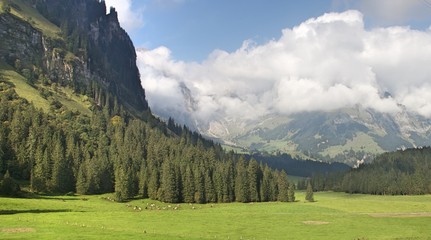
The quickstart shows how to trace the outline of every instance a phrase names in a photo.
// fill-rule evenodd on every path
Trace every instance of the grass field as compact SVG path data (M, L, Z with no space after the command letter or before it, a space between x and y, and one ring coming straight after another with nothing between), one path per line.
M384 196L354 195L326 192L314 194L317 202L309 203L303 201L304 193L297 193L298 202L294 203L215 204L199 205L180 204L179 207L148 200L135 200L128 203L117 203L104 199L111 195L70 197L47 197L35 199L22 199L0 198L0 239L431 239L431 196ZM141 207L142 211L134 210L134 206ZM154 203L156 207L150 207Z

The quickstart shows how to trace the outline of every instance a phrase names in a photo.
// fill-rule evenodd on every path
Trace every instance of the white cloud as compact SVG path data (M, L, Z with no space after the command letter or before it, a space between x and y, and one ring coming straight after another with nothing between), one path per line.
M118 13L119 19L121 26L129 32L140 28L144 26L143 14L144 10L141 8L135 8L132 4L132 0L105 0L106 5L108 9L107 8L108 13L111 6L115 8Z
M253 119L270 114L289 114L307 111L330 111L359 104L367 108L371 108L381 112L396 112L400 110L398 104L403 104L410 110L431 118L431 69L428 65L431 61L431 32L411 30L407 27L394 27L365 30L362 15L359 11L349 11L341 13L330 13L307 21L291 29L284 29L281 38L259 46L246 40L241 48L231 53L216 49L203 63L189 63L173 60L168 49L163 47L147 51L138 51L138 62L142 77L142 83L147 92L149 103L154 112L164 115L180 115L195 119L201 124L208 124L210 119ZM187 86L194 101L184 101L182 86ZM392 97L384 97L385 92L390 92Z

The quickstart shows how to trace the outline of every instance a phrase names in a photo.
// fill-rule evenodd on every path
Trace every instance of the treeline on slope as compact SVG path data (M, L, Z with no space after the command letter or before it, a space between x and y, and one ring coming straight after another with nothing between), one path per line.
M272 168L283 169L290 175L304 177L311 177L318 174L324 174L336 172L344 172L349 170L350 168L348 165L341 163L336 162L332 163L323 162L308 160L301 160L293 158L291 155L285 154L276 155L260 154L254 154L247 157L256 159L258 161L263 162L267 164Z
M364 164L357 168L342 174L337 174L317 175L312 177L313 188L318 191L327 190L343 191L349 193L358 193L382 195L408 195L431 194L431 147L424 148L401 150L389 153L385 153L377 157L372 163Z
M13 179L29 181L31 190L40 193L61 193L76 192L80 194L94 194L114 192L117 200L122 201L137 196L169 202L191 202L204 203L209 202L294 201L294 186L288 182L286 171L275 171L255 160L248 161L242 156L231 153L225 153L220 146L202 138L199 134L193 133L186 128L170 123L171 130L159 122L146 122L135 118L124 111L112 116L108 108L96 109L91 117L75 112L70 111L63 107L51 109L49 114L35 108L25 100L18 97L12 88L5 82L0 82L0 177L4 175Z

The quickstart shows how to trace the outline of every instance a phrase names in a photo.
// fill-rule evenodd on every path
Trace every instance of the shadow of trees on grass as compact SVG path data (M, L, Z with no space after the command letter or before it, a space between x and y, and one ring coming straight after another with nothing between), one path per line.
M0 210L0 215L10 215L26 213L32 213L36 214L45 213L53 213L72 212L76 212L69 209L36 209L32 210Z

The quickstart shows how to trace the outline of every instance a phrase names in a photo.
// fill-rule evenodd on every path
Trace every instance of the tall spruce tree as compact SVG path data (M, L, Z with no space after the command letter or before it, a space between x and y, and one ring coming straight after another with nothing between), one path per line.
M296 198L295 197L295 184L291 183L289 183L288 194L288 201L291 202L295 202Z
M184 202L189 203L193 203L194 201L194 195L195 191L193 174L190 166L188 165L187 164L186 169L184 175L183 188L183 192L182 190L183 196L183 198Z
M146 162L143 162L141 165L139 173L139 194L144 198L148 198L148 183L149 179L148 178L149 174L148 169L146 166Z
M263 174L261 182L261 183L260 193L262 202L273 201L274 198L273 187L272 181L273 183L272 173L270 169L266 164L263 169Z
M313 188L311 182L312 181L308 181L306 192L305 200L310 202L314 202L314 197Z
M261 177L259 166L256 160L253 159L249 161L247 172L248 180L249 184L250 200L252 202L256 202L260 201L260 190L259 192L260 186L260 181Z
M243 156L242 155L237 163L236 171L235 186L235 197L237 202L241 202L245 203L250 201L250 196L249 187L250 185L248 181L247 170L245 157Z
M132 168L131 163L131 159L127 159L124 163L120 163L116 166L115 171L115 196L117 201L124 201L129 199L133 197L134 195L133 185L134 175L131 168Z
M161 186L160 185L161 193L160 200L165 202L176 203L180 201L179 194L178 183L176 177L175 169L173 165L168 161L164 161L162 165L162 169Z
M279 188L278 197L278 201L284 202L288 202L289 200L289 195L288 193L289 185L287 173L283 170L279 173L278 180L278 190Z
M158 199L158 195L157 197L160 182L159 177L159 172L156 167L153 166L152 170L151 168L151 172L148 185L148 194L149 198L154 199Z
M195 169L194 174L195 172L195 188L194 201L197 203L204 203L206 202L205 195L205 178L204 173L200 166L197 166Z
M75 180L73 176L71 165L68 158L67 159L65 155L64 138L62 131L54 137L54 147L52 155L53 168L52 169L52 176L50 185L51 187L51 191L59 193L65 193L74 190L74 184Z
M205 185L204 183L205 189L205 196L206 202L216 202L217 200L214 186L212 174L210 170L208 168L205 172L204 179L205 177Z

